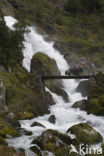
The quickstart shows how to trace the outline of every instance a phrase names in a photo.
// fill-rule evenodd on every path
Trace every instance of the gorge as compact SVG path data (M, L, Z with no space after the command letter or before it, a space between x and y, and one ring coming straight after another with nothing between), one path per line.
M34 146L35 146L39 148L38 145L32 143L34 139L40 136L41 136L41 134L48 129L55 130L63 134L66 134L68 129L73 126L82 123L86 123L88 124L101 134L104 139L104 117L102 117L90 114L88 116L87 112L83 111L82 112L79 108L75 109L71 107L74 103L83 99L87 99L87 97L83 97L80 93L76 92L76 89L80 82L80 80L62 80L65 92L68 94L69 101L67 102L64 101L63 97L60 96L55 93L51 92L46 86L46 92L50 93L55 103L56 104L49 107L50 113L51 114L45 114L47 115L37 117L30 120L20 120L21 128L27 131L31 132L33 133L29 136L23 134L22 136L15 138L10 139L6 139L9 145L12 146L17 149L24 149L26 153L26 156L34 156L34 153L29 149ZM65 69L65 70L69 68L69 66L63 55L57 50L54 47L54 42L49 42L45 41L42 35L38 34L38 33L35 27L30 26L27 28L31 31L24 35L25 39L24 44L25 47L23 51L24 58L23 62L23 66L30 72L31 58L38 52L40 52L47 55L56 61L59 70L61 73L61 69ZM13 24L15 24L16 20L12 17L8 16L5 17L6 25L11 29L13 29ZM55 115L55 122L54 124L52 123L48 120L51 115ZM44 126L43 127L39 126L35 126L31 127L31 125L35 122L37 122ZM68 134L71 138L75 138L75 136ZM49 156L53 155L52 153L48 153ZM44 150L42 150L42 155L44 155ZM100 143L98 142L100 141L96 142L94 143ZM53 151L48 151L51 152Z

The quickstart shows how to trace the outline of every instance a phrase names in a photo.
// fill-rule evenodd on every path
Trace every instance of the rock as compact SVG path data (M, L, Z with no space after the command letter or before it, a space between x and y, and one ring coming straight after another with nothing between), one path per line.
M18 152L12 147L5 146L4 148L4 146L0 146L0 155L3 156L25 156L25 151L23 151L23 150Z
M94 144L101 143L103 139L101 135L90 126L88 124L84 123L80 123L80 124L75 125L68 129L67 132L67 133L71 132L70 133L75 135L78 142L80 143L84 143L89 145L90 144Z
M0 65L0 72L6 72L6 70L4 66L2 65Z
M47 55L40 52L39 52L37 53L33 56L33 57L31 61L31 73L35 73L37 75L46 76L59 74L58 68L56 63L54 59L52 59Z
M72 108L79 108L81 110L85 110L86 112L87 108L87 101L85 100L80 100L82 101L78 101L73 104Z
M24 8L25 7L24 3L19 0L10 0L10 2L13 6L13 7L17 9L20 8Z
M60 72L59 71L55 60L50 58L49 56L40 52L39 52L37 53L33 56L33 57L31 61L31 71L29 71L33 74L35 74L39 76L49 76L60 75ZM42 81L43 85L44 85L48 87L51 91L63 97L65 101L69 101L67 93L61 88L63 88L62 81L63 80L47 80L43 82ZM40 86L42 86L42 85L40 81Z
M57 84L56 86L54 82L55 87L52 87L51 90L53 92L60 96L62 96L65 102L69 102L70 101L67 93L63 88L59 87L61 85L59 84L60 85Z
M7 133L6 138L11 139L12 137L12 136L8 134Z
M81 93L83 97L84 95L84 97L87 96L88 96L88 90L89 86L88 88L89 84L89 81L87 80L83 80L85 81L81 81L76 89L76 91Z
M46 130L46 131L42 133L43 134L36 139L38 140L33 141L32 144L34 143L38 143L37 144L42 150L52 152L54 155L59 156L65 155L68 156L70 149L70 145L72 142L71 138L67 135L66 134L62 134L54 130Z
M1 79L0 80L0 111L4 111L3 110L5 111L5 105L6 107L5 99L6 93L6 89Z
M33 134L31 133L33 132L24 130L23 133L26 135L31 136Z
M45 126L40 123L35 121L35 122L32 123L31 127L38 126L45 128L47 128Z
M56 120L56 119L55 115L51 115L48 120L49 122L55 124Z
M36 146L32 146L30 149L39 156L42 156L42 153L40 149Z
M104 74L102 73L98 73L96 76L96 78L91 78L89 81L89 90L88 94L87 107L87 112L88 114L92 114L102 116L104 116Z

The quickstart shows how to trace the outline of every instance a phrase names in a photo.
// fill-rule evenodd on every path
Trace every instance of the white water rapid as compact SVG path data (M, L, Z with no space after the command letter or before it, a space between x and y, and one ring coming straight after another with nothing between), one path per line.
M47 129L53 129L63 133L66 133L69 127L82 122L83 123L88 123L94 128L101 133L104 138L104 118L93 115L87 115L87 113L78 109L72 109L71 107L73 103L80 100L86 98L79 93L75 92L77 85L78 87L79 82L74 80L63 80L64 90L68 93L70 101L69 103L66 103L61 96L56 95L56 94L51 92L47 87L46 91L50 92L56 104L52 106L49 108L51 113L50 114L35 118L31 120L24 120L20 121L21 127L27 131L31 131L33 134L30 136L23 135L23 136L13 139L11 139L7 140L9 144L10 145L14 146L16 148L23 148L25 149L28 156L31 155L35 155L29 151L29 147L34 146L32 145L31 144L32 140L37 136L41 135L42 132ZM23 51L24 56L23 65L29 72L30 70L30 64L32 56L37 52L41 52L46 54L50 57L56 60L57 65L59 69L68 69L69 67L66 61L59 51L54 49L53 44L55 43L51 42L46 42L43 37L42 35L39 35L34 27L29 27L30 31L30 32L25 34L25 39L26 41L24 42L25 48ZM6 23L9 28L13 28L13 24L17 21L9 16L5 18ZM54 114L56 118L56 123L54 124L50 123L47 118ZM35 121L36 121L40 123L46 127L47 128L38 127L40 126L32 127L31 128L31 124Z

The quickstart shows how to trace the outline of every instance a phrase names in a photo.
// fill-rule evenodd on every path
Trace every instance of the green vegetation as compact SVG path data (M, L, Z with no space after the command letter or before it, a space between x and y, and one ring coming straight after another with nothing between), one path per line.
M101 5L101 1L97 0L83 0L85 1L81 0L77 0L76 2L76 0L70 1L72 0L68 0L68 1L65 8L66 8L67 11L74 13L94 13L100 10L102 6Z
M0 155L3 156L15 156L13 155L18 156L25 156L25 152L21 150L22 151L18 152L14 149L11 147L6 147L0 146Z
M88 113L91 113L97 115L102 115L103 117L104 113L104 74L100 73L98 75L97 73L96 79L96 83L90 83L89 88L88 100L87 105L87 109Z
M34 80L34 76L20 73L21 74L17 73L17 75L12 74L14 73L10 73L4 72L6 73L0 73L0 75L6 88L6 104L9 110L9 112L13 112L14 113L14 117L16 120L23 119L32 118L34 113L34 116L43 115L44 113L48 113L48 106L46 98L45 100L44 98L42 90ZM32 84L32 88L31 86Z
M0 24L0 64L4 65L7 69L10 68L11 68L18 65L22 65L23 56L22 51L23 47L23 43L24 39L23 35L25 31L25 24L24 26L21 22L16 24L15 25L15 31L11 30L7 27L3 18L2 13L1 14L0 19L1 17Z
M7 13L6 10L9 10L15 14L16 18L23 22L24 21L30 24L32 23L41 28L41 32L45 32L44 31L53 37L61 51L66 53L70 53L70 51L74 53L78 56L83 56L96 64L96 66L103 69L104 67L104 62L102 58L104 57L104 21L103 17L104 11L104 0L73 0L67 0L64 2L61 0L56 1L56 0L52 1L44 0L41 1L37 0L15 0L15 3L13 0L7 1L9 0L5 0L5 2L0 2L0 6L7 9L2 10L4 14L8 15L8 11ZM9 9L8 8L9 5Z
M76 140L80 143L84 143L89 145L99 143L100 142L101 143L103 139L102 136L91 127L87 124L85 123L81 123L76 125L75 125L70 128L69 129L67 132L71 132L72 135L73 133L76 137Z

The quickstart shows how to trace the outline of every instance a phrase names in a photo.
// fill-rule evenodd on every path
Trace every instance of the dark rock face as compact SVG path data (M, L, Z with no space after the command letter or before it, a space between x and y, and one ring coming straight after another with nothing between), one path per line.
M72 107L73 108L80 108L80 110L84 110L87 111L87 101L85 100L80 100L82 101L75 102Z
M45 126L40 123L36 122L34 122L31 126L31 127L38 126L45 128Z
M55 124L56 120L56 117L53 115L51 115L48 120L50 121L48 122Z
M3 84L2 80L0 78L0 108L1 112L3 109L5 112L6 108L5 98L6 94L6 89L4 85Z
M67 132L67 133L71 132L70 133L75 135L78 142L80 143L81 142L87 144L92 144L101 143L103 139L101 135L90 126L88 124L84 123L80 123L80 124L75 125L68 129Z
M95 79L90 79L89 84L89 91L87 103L87 111L90 115L91 112L92 114L104 116L104 74L100 73L98 74L97 74Z
M88 80L84 80L86 81L81 81L76 89L76 91L81 93L82 95L82 96L86 97L84 96L88 96L88 88L89 84Z
M32 146L30 149L35 153L39 155L37 156L42 156L42 153L40 149L36 146Z
M10 0L10 2L13 6L13 7L17 9L22 7L23 9L25 7L24 3L19 0Z
M71 107L76 108L81 108L79 109L87 111L88 114L93 114L95 115L104 116L104 74L100 73L96 75L96 78L90 78L88 82L86 81L82 82L84 81L81 82L77 88L77 90L82 92L82 94L86 95L87 92L88 94L88 98L87 100L83 100L79 101L72 105L74 106ZM87 88L89 89L86 89Z

